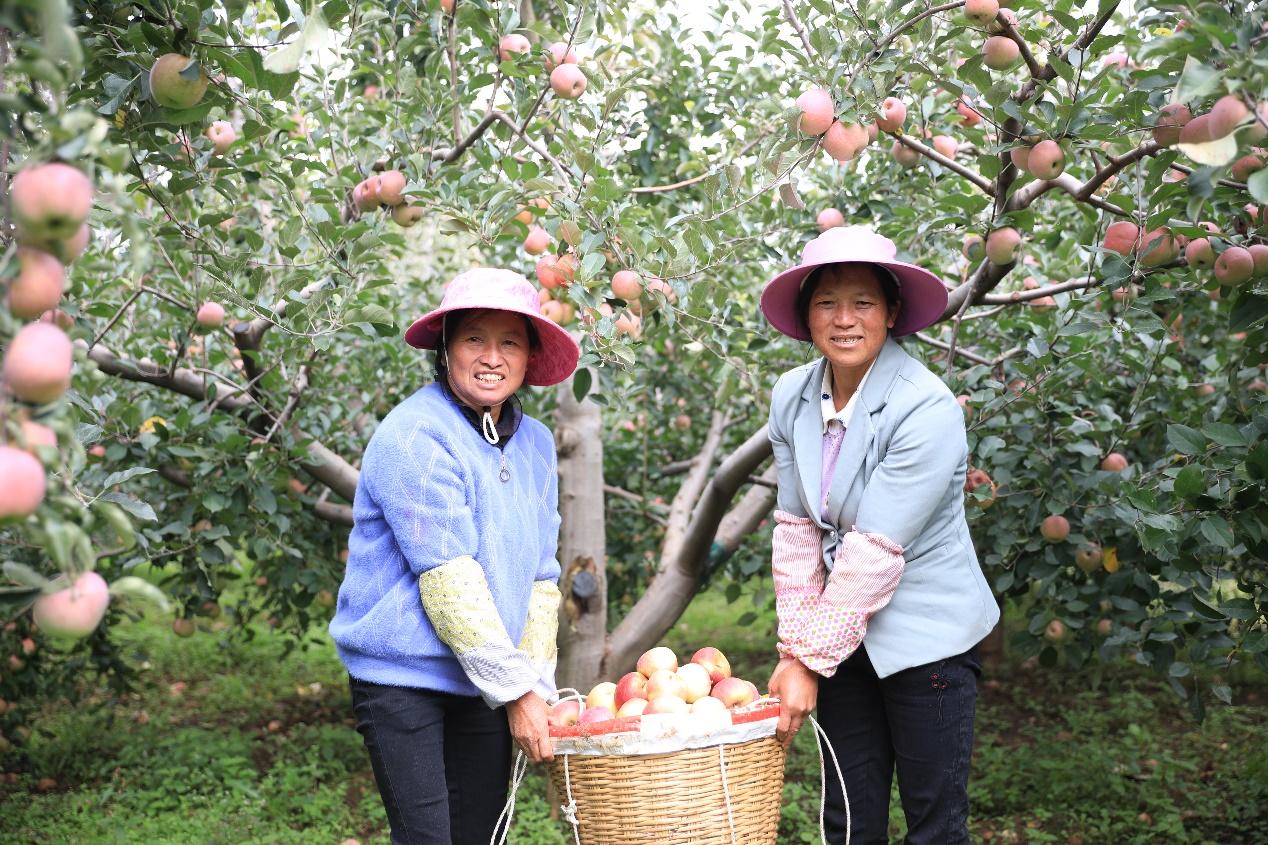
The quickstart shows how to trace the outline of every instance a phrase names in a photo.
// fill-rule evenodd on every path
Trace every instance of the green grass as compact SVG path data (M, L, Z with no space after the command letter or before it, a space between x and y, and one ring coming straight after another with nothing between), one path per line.
M0 786L0 843L90 843L314 845L356 837L364 845L387 842L385 816L350 712L344 672L324 635L308 650L287 650L285 641L261 626L249 643L230 638L213 623L188 640L177 639L158 621L120 627L118 637L142 672L137 692L118 700L99 692L41 715L25 748L0 760L6 770L19 772L17 784ZM1091 674L1006 665L983 680L972 786L974 842L1145 845L1261 845L1268 842L1268 717L1263 682L1240 689L1237 706L1216 709L1198 726L1166 687L1134 665L1112 666L1096 685ZM773 665L772 619L746 595L730 606L716 589L701 595L665 641L681 653L709 643L726 651L737 673L763 686ZM788 759L779 843L817 843L818 758L809 733L803 730ZM532 770L520 793L512 842L518 845L566 845L573 840L561 823L550 818L541 770ZM904 826L896 795L891 806L891 842L900 842ZM750 610L758 616L751 626L737 627L734 620ZM39 778L55 778L56 789L38 791Z

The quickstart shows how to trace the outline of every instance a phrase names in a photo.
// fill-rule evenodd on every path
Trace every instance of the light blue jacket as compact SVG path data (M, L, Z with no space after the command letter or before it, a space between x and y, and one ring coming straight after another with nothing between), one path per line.
M864 645L879 677L965 652L987 635L999 619L999 610L976 557L963 509L968 450L962 409L944 383L891 339L885 343L866 380L844 438L829 491L826 522L820 510L822 439L821 387L826 359L798 367L780 377L772 393L769 428L778 474L778 509L812 519L822 527L824 562L830 570L841 532L880 533L904 548L905 569L891 602L870 620Z

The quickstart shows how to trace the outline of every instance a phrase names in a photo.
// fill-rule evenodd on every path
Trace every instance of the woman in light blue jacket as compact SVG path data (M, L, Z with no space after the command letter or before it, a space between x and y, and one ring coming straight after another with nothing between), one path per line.
M943 382L893 340L935 323L946 309L947 291L936 275L896 259L894 242L862 227L831 228L805 246L801 263L772 280L763 291L762 310L771 324L785 335L812 342L823 357L783 374L773 390L769 426L778 472L778 498L773 546L780 660L768 686L783 702L779 736L787 743L817 703L819 719L841 762L848 794L852 844L884 845L887 841L889 795L895 769L908 826L907 845L957 845L967 843L968 781L979 665L973 648L999 620L998 608L980 568L965 519L963 501L967 448L962 409ZM844 842L848 812L838 786L831 784L825 821L832 842Z

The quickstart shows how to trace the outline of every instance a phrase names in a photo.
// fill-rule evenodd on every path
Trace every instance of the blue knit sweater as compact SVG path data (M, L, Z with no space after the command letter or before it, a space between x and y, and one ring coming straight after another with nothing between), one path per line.
M354 519L346 571L329 631L351 676L374 683L484 697L491 707L511 700L534 688L544 695L553 689L554 629L560 569L556 556L559 523L556 458L552 434L538 421L526 415L503 451L487 443L437 384L421 388L391 411L376 430L365 452L353 506ZM531 638L534 613L539 617L536 636L549 651L548 662L524 643Z

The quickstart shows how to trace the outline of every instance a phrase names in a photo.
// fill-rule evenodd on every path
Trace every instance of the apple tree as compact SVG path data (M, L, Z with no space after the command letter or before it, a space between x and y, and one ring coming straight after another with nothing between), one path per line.
M762 285L823 224L872 224L949 282L950 304L942 321L906 343L964 396L974 468L967 494L979 554L999 595L1030 622L1015 647L1048 665L1131 655L1161 672L1201 711L1196 667L1268 660L1264 623L1264 294L1265 94L1263 4L980 3L758 3L685 16L647 4L328 2L30 2L0 11L0 190L7 196L1 464L6 623L0 695L22 709L85 659L117 673L109 628L142 597L173 605L173 634L190 635L219 616L241 632L256 618L301 637L331 614L361 450L379 417L430 377L428 361L398 339L457 270L480 262L513 267L542 282L544 309L582 337L585 367L561 390L526 396L530 411L553 422L560 451L563 585L560 678L577 687L620 673L665 633L705 582L760 575L774 490L763 417L774 376L813 354L765 327L755 304ZM27 607L77 585L86 572L102 577L61 600L87 618L34 626ZM1069 533L1050 541L1039 524L1061 514Z

